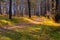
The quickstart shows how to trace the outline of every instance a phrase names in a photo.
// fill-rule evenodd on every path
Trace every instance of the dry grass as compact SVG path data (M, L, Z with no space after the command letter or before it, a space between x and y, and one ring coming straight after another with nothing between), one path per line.
M35 25L28 26L21 29L21 28L18 28L17 27L15 29L12 30L4 29L4 28L1 29L0 27L0 40L60 40L60 27L58 27L60 24L55 23L53 20L48 19L44 17L36 17L36 16L33 16L31 19L25 17L20 17L18 18L18 17L16 17L11 20L6 19L5 17L0 19L1 22L0 23L2 22L4 24L8 23L8 24L17 23L19 22L19 23L22 23L23 22L23 23L25 22L28 23L29 21L30 23L34 23ZM40 25L40 24L43 24L43 25ZM55 26L57 26L56 28ZM18 26L21 27L21 26ZM49 25L51 25L49 26ZM22 19L21 19L22 18ZM38 20L37 20L38 19ZM39 24L39 25L38 25ZM48 26L47 26L48 25ZM15 26L14 26L15 27Z
M28 21L35 24L40 24L52 26L60 26L60 23L53 22L55 21L50 19L49 19L45 17L39 17L33 16L31 19L24 17L24 20Z

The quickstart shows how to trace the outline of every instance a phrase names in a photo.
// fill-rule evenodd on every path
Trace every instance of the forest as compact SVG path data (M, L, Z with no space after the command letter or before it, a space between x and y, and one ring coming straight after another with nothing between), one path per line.
M0 40L60 40L60 0L0 0Z

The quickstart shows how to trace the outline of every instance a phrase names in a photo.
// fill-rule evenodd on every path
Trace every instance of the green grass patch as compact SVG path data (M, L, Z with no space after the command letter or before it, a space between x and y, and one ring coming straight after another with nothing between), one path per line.
M11 19L10 19L7 17L0 17L0 24L4 25L8 25L12 24L12 25L20 23L24 23L28 21L23 20L23 18L14 18L14 17Z
M36 25L32 25L32 26L25 27L21 29L20 28L17 28L13 30L4 29L4 28L2 30L0 30L0 40L60 40L60 27L46 26L46 25L38 25L36 24ZM10 20L10 19L8 19L7 17L0 17L0 20L5 20L5 21L11 22L11 23L23 23L26 22L26 23L29 23L26 21L23 20L23 18L20 18L18 19L18 18L14 18ZM4 23L2 22L2 24L7 24L7 23ZM1 22L0 22L1 23ZM0 29L1 29L1 28Z

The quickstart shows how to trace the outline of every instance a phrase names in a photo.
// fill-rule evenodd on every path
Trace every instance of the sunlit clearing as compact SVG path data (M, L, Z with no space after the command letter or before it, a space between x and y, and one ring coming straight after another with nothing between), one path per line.
M30 22L30 23L39 24L47 25L52 26L60 26L60 23L55 23L54 20L49 19L45 17L40 16L42 17L35 17L37 16L31 18L31 19L24 17L23 19Z

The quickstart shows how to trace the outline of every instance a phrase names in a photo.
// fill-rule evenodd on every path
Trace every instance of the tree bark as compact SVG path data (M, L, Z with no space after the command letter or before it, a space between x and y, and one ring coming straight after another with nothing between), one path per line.
M12 19L12 0L8 0L10 1L9 4L10 4L9 7L9 19Z
M60 0L56 0L56 11L55 18L55 22L60 23Z
M1 9L1 0L0 3L0 14L2 14Z
M29 18L31 18L30 6L32 6L30 4L30 0L26 0L28 1L28 6L29 14Z

